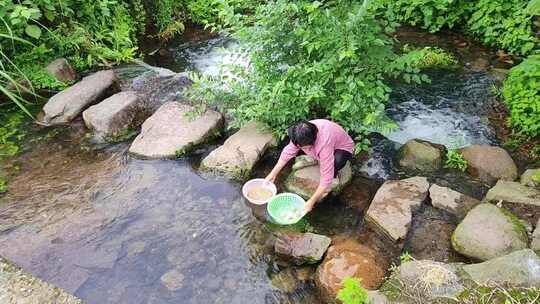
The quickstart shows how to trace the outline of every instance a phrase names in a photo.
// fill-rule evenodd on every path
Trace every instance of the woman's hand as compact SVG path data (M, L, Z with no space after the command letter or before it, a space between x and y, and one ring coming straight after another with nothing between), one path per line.
M267 181L272 183L275 184L276 176L272 171L268 176L267 175L265 179L267 180Z
M314 207L316 203L316 201L312 199L310 199L306 202L305 207L305 213L307 213L311 211Z

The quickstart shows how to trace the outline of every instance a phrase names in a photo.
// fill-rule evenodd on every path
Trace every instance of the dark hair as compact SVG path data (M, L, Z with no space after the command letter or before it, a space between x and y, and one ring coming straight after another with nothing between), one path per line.
M318 130L315 124L307 121L303 121L293 126L288 129L288 135L294 145L301 147L304 146L313 145L315 142L317 136Z

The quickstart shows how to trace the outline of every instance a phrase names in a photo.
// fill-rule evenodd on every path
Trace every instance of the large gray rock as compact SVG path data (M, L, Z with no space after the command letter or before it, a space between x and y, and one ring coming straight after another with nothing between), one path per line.
M116 78L113 71L109 70L107 71L101 71L84 78L79 82L57 94L50 98L43 108L44 115L42 121L46 124L52 125L68 123L81 113L85 109L89 106L100 101L112 93Z
M278 236L274 247L277 254L281 256L292 260L297 265L308 264L312 264L316 263L322 259L324 254L330 245L332 240L327 236L310 233L287 233Z
M472 208L480 203L480 201L446 187L442 187L434 184L430 187L429 191L432 204L435 207L446 211L455 215L459 218L463 218Z
M488 191L484 200L496 202L500 201L514 203L524 204L529 205L540 206L540 191L523 185L517 182L502 181L498 181L496 185Z
M196 109L191 106L175 102L168 102L162 106L150 117L143 123L141 132L134 141L130 147L129 152L137 156L150 159L169 158L173 158L184 154L195 146L200 144L210 137L216 134L223 125L223 117L220 113L210 110L193 118L188 116Z
M528 237L524 226L514 215L509 212L490 204L480 204L470 211L460 224L457 227L452 236L452 244L455 250L462 254L471 258L483 261L502 256L512 252L526 248L528 243Z
M520 182L523 185L531 187L540 187L540 181L534 181L533 178L535 175L540 174L540 169L528 169L521 175Z
M328 249L325 259L319 266L316 273L316 284L325 303L335 303L336 295L343 286L343 282L345 278L350 277L360 279L363 287L371 290L375 290L380 286L384 279L385 272L388 266L386 261L382 259L374 250L353 240L345 240L337 242Z
M243 178L249 175L254 166L267 149L277 145L277 141L270 130L264 130L262 125L252 122L244 126L236 133L227 139L224 144L210 153L201 163L202 168L207 170L224 174L232 177Z
M540 258L531 249L525 249L481 263L463 266L463 270L470 276L475 283L482 285L496 286L525 287L540 287Z
M429 172L435 171L441 168L444 151L444 146L436 145L426 141L415 139L413 139L406 142L399 150L399 162L400 166L408 169Z
M50 63L46 68L47 71L58 80L67 83L73 82L77 80L78 76L76 72L65 58L59 58Z
M531 249L535 251L536 253L540 255L540 219L539 219L536 225L536 227L534 231L532 236Z
M496 183L499 179L512 181L517 178L517 167L507 151L499 147L484 145L472 145L459 150L468 164L467 171L470 175L488 184L492 185Z
M372 224L380 231L389 237L392 241L397 242L405 239L411 223L413 209L417 208L426 200L429 188L429 183L425 177L415 177L398 181L386 181L377 192L366 214L366 220Z
M87 127L95 132L97 139L113 139L128 131L128 129L137 127L140 123L144 115L139 99L135 92L131 91L127 91L118 93L106 99L100 103L89 108L83 112L83 118Z
M293 171L286 180L284 186L287 191L295 193L308 200L315 193L320 181L320 169L318 164L304 167ZM340 171L337 178L333 182L331 191L335 193L340 191L352 180L352 171L350 162L347 162L346 166L342 169Z
M437 299L456 299L465 289L459 277L460 264L446 264L429 260L419 260L404 263L393 273L391 278L386 284L392 284L403 293L419 299L429 300L428 304Z

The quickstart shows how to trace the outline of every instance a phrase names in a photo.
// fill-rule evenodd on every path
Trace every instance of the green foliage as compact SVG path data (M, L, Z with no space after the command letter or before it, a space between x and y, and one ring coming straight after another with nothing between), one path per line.
M1 176L0 177L0 194L6 193L8 189L7 186L7 180Z
M406 44L403 49L405 53L409 53L415 63L413 65L419 69L432 68L445 68L457 65L457 59L450 53L440 48L436 47L425 47L421 49L413 49Z
M540 135L540 55L531 55L520 64L511 69L508 78L504 83L503 92L504 99L510 111L510 125L518 132L533 137Z
M223 17L230 13L244 13L256 7L261 1L259 0L187 0L187 12L191 20L195 23L205 25L219 24L224 21Z
M540 172L535 173L532 177L532 181L536 184L540 184Z
M251 120L264 122L283 138L288 127L299 120L316 117L329 117L349 130L361 136L370 131L387 132L396 125L384 115L385 104L389 98L390 88L386 81L392 77L401 77L409 81L420 82L428 80L415 65L416 61L406 54L402 56L393 51L393 40L385 33L385 23L375 18L368 1L363 2L339 0L322 3L317 1L292 1L276 0L260 6L254 14L245 19L238 19L238 14L227 15L225 22L233 25L233 32L251 61L250 67L232 67L233 75L223 74L220 79L195 78L193 98L227 105L239 125Z
M468 165L467 161L465 160L463 156L459 151L450 149L447 152L445 163L444 167L448 169L455 169L460 171L463 172L467 169Z
M366 290L362 287L359 279L350 277L346 277L343 282L343 288L339 291L337 295L337 299L341 301L344 304L367 304L369 300L368 294Z
M474 6L474 11L467 23L468 31L486 44L499 47L517 55L526 55L538 52L539 40L532 31L532 16L526 9L529 1L517 0L478 0Z
M414 26L418 26L431 32L436 32L440 30L444 27L453 28L462 24L469 13L471 9L471 1L461 0L382 0L385 5L386 13L387 17L396 22L404 24L409 24Z
M17 112L12 112L10 111L6 113L0 113L0 159L11 156L15 155L19 150L19 142L25 137L25 133L20 129L24 121L24 115Z
M518 288L492 287L480 286L473 289L467 289L459 296L458 301L459 303L468 304L526 304L537 303L540 298L540 289L536 288Z
M414 260L414 258L409 254L410 253L406 251L405 253L404 251L404 253L400 255L400 262L401 264L409 262Z

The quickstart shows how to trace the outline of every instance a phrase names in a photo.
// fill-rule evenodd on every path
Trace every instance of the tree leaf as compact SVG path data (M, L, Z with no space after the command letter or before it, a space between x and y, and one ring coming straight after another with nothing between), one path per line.
M29 36L33 38L38 39L41 37L41 30L38 26L34 25L27 25L25 29L25 33Z

